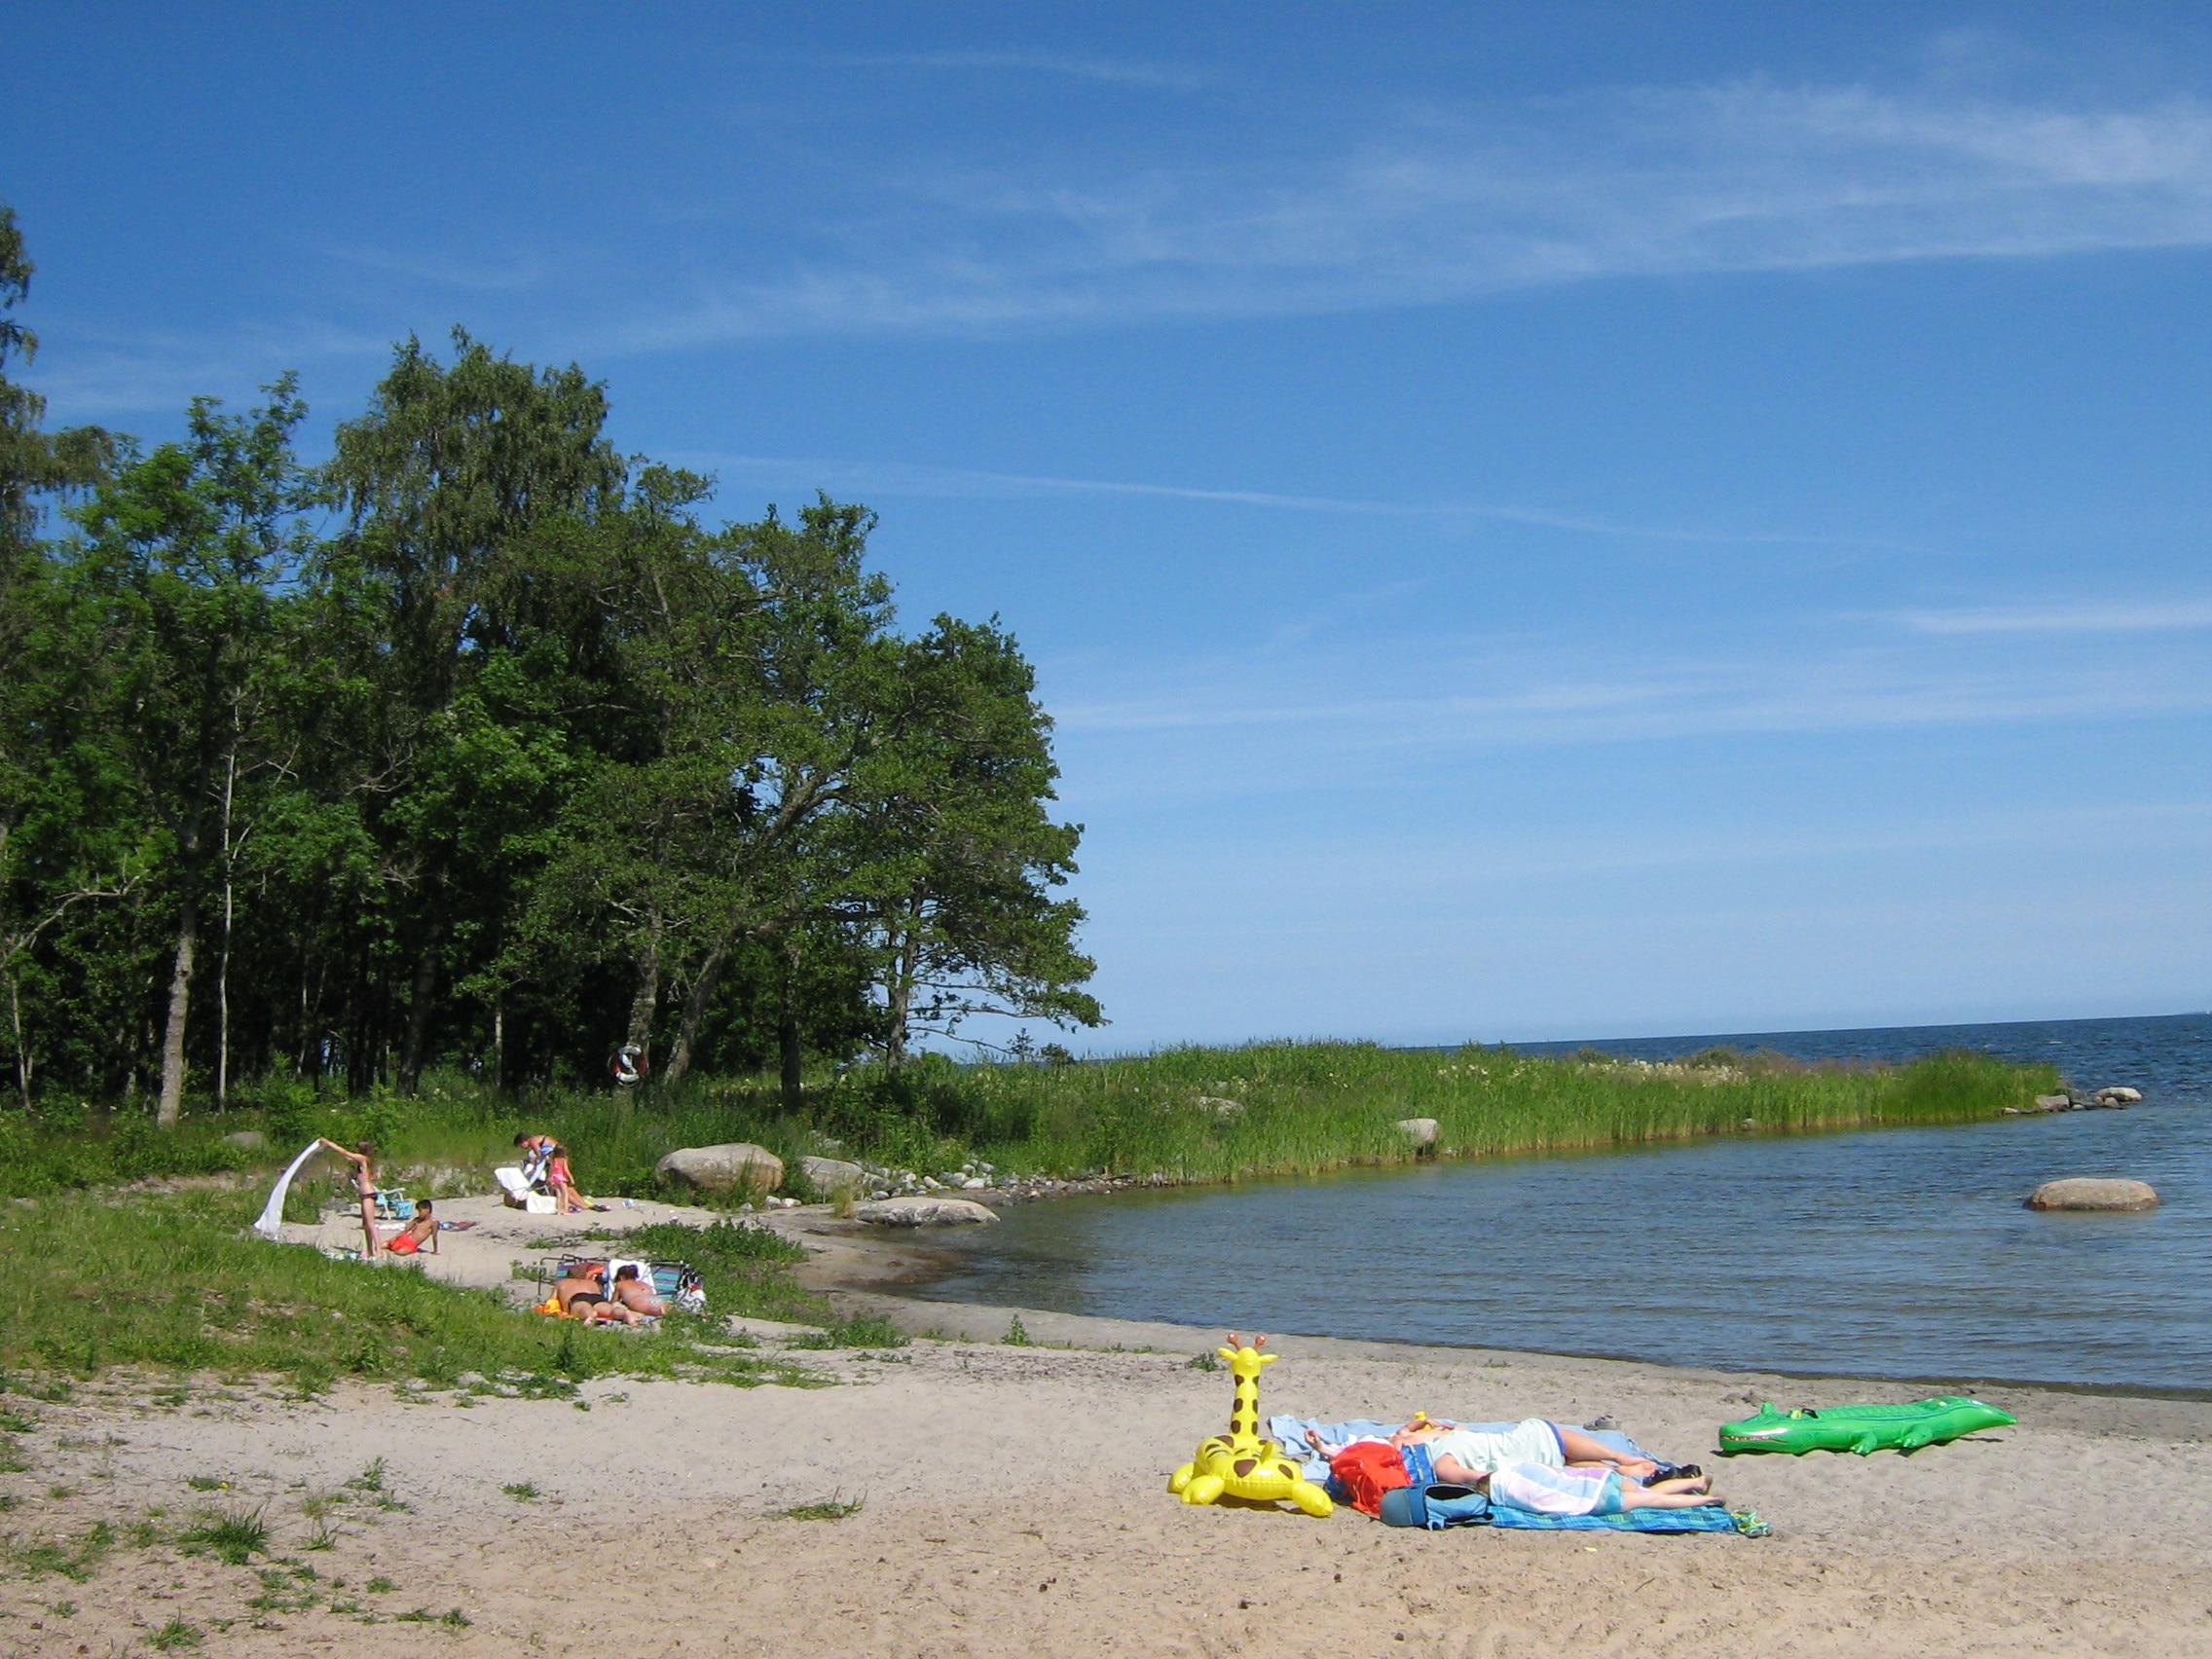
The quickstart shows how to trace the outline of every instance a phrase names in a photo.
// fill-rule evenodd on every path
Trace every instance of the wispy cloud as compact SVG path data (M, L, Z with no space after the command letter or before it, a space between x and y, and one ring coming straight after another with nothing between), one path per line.
M1699 527L1639 524L1593 515L1506 503L1432 502L1303 495L1237 489L1010 473L914 463L697 453L672 455L678 463L755 480L793 481L870 498L1024 498L1093 496L1216 503L1293 512L1487 521L1632 540L1737 546L1790 545L1901 549L1901 544L1866 538L1785 531L1732 531Z
M2158 603L2093 603L2028 608L2000 608L1912 611L1905 614L1905 625L1917 633L1934 635L2067 634L2153 633L2212 628L2212 600L2197 599Z
M1208 77L1194 68L1179 65L1029 51L946 51L914 53L846 55L825 60L835 65L950 71L994 71L1065 76L1107 84L1192 92L1205 85Z
M1159 317L1286 313L1447 301L1539 285L1622 276L1795 269L1956 257L2017 257L2212 243L2212 107L2184 98L2137 107L2074 108L1751 81L1700 88L1618 90L1539 103L1417 113L1316 146L1284 142L1269 154L1198 153L1131 169L1039 170L947 165L897 173L866 244L873 252L736 280L620 331L638 349L813 330L952 330L1078 324Z

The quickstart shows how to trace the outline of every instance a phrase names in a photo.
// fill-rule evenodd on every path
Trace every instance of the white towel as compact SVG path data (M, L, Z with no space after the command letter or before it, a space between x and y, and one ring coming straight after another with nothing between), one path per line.
M278 1178L259 1218L253 1225L253 1231L272 1240L279 1239L283 1208L289 1185L297 1172L321 1145L320 1139L311 1143L295 1158Z

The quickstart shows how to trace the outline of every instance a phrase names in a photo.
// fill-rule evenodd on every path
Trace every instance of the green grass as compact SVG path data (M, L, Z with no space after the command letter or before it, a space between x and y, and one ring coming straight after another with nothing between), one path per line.
M188 1554L210 1554L230 1566L244 1566L255 1553L268 1554L269 1530L260 1508L237 1507L204 1513L193 1526L177 1534L178 1545Z
M839 1493L829 1497L779 1511L781 1518L805 1521L829 1520L835 1521L844 1519L861 1512L865 1508L866 1497L844 1500Z
M201 1645L204 1634L197 1627L173 1617L166 1624L147 1638L150 1645L164 1652Z
M47 1198L34 1208L0 1206L0 1372L89 1378L117 1365L163 1372L282 1377L303 1391L316 1391L343 1378L567 1398L585 1378L603 1375L683 1378L741 1383L810 1382L795 1366L727 1353L700 1340L717 1334L694 1320L671 1320L652 1334L598 1331L512 1309L498 1294L466 1290L416 1273L332 1261L306 1247L270 1245L243 1231L254 1204L244 1194L194 1191L111 1200L85 1194ZM374 1465L360 1479L382 1483Z
M833 1322L818 1332L792 1343L794 1347L820 1349L844 1348L882 1349L905 1347L910 1339L882 1314L864 1314Z
M1069 1064L969 1064L924 1055L895 1076L866 1065L812 1084L804 1115L786 1115L771 1078L694 1079L678 1090L620 1095L566 1088L503 1097L460 1073L434 1073L414 1100L384 1092L346 1102L276 1082L259 1088L264 1110L190 1114L171 1136L153 1131L142 1114L102 1115L74 1106L0 1116L0 1195L55 1193L142 1174L183 1174L276 1162L313 1133L377 1142L390 1175L418 1194L491 1190L490 1168L513 1160L512 1136L523 1128L552 1133L571 1147L585 1190L609 1197L661 1195L652 1165L673 1148L751 1140L784 1157L795 1187L799 1155L830 1150L933 1174L977 1155L1004 1170L1068 1176L1107 1173L1204 1182L1406 1161L1413 1157L1396 1120L1437 1118L1444 1157L1598 1148L1744 1132L1788 1133L1990 1118L2061 1086L2057 1072L1971 1052L1939 1053L1901 1066L1798 1066L1778 1056L1713 1051L1678 1067L1646 1068L1595 1055L1532 1058L1501 1049L1400 1050L1360 1043L1268 1043L1236 1048L1188 1048ZM250 1156L219 1144L222 1130L264 1125L273 1149ZM321 1178L295 1188L296 1215L313 1213Z

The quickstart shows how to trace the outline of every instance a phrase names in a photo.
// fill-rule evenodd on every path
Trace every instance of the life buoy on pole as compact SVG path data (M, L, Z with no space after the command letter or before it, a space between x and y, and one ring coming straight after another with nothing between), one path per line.
M625 1088L634 1087L643 1081L649 1068L645 1052L639 1045L626 1044L617 1052L612 1063L612 1077L617 1086Z

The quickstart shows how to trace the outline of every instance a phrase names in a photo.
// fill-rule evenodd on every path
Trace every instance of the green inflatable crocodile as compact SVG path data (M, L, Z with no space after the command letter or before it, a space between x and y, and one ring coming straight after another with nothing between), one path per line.
M1813 1450L1849 1451L1864 1456L1881 1449L1911 1451L1983 1429L2013 1424L2017 1420L2009 1414L1969 1397L1945 1396L1905 1404L1858 1404L1819 1410L1802 1409L1782 1413L1769 1401L1756 1416L1721 1425L1718 1444L1722 1453L1778 1452L1800 1454Z

